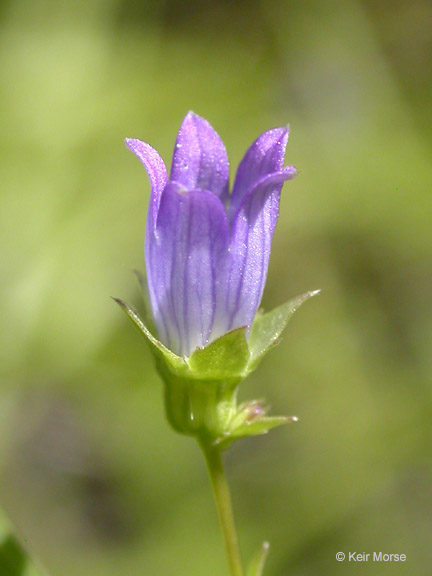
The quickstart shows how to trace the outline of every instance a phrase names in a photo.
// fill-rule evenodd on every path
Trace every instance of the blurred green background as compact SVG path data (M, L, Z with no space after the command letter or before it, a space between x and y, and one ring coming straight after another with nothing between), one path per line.
M139 305L140 297L132 269L144 269L142 245L149 186L144 169L123 145L123 137L139 137L157 147L169 166L175 135L189 108L208 119L225 140L233 171L251 141L268 128L291 123L287 163L297 165L301 175L284 187L263 306L268 309L305 290L322 288L322 295L306 304L294 318L283 341L241 391L241 398L266 397L274 414L296 414L302 421L258 439L242 440L226 456L243 554L248 559L266 538L272 545L265 576L291 576L353 574L428 574L431 568L432 432L431 194L432 174L432 4L427 0L366 0L286 2L279 0L227 1L124 1L120 0L56 1L4 0L0 2L1 211L0 344L0 500L25 546L55 575L224 575L227 568L205 468L196 443L173 433L164 419L162 389L145 344L109 296L118 296ZM336 551L406 553L406 564L337 563Z

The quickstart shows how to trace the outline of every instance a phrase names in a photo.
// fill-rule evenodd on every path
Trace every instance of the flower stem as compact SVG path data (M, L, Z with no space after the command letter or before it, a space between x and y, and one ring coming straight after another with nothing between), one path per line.
M243 576L243 570L234 519L229 488L223 465L220 448L214 446L210 446L200 441L200 444L205 456L208 470L211 481L221 529L224 537L229 566L231 576Z

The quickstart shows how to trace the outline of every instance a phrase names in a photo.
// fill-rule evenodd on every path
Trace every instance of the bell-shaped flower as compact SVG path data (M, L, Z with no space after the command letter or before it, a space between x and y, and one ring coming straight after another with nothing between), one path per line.
M148 144L136 139L126 139L127 147L136 154L146 169L151 185L151 196L148 211L145 245L146 270L152 314L160 341L178 356L189 357L195 349L204 347L220 336L234 329L246 326L248 335L262 297L267 273L272 237L278 217L280 194L283 183L296 175L295 167L283 167L288 135L288 127L276 128L265 132L250 146L239 166L231 193L229 189L229 166L225 147L219 136L206 120L191 112L185 117L178 133L169 177L164 163L157 151Z

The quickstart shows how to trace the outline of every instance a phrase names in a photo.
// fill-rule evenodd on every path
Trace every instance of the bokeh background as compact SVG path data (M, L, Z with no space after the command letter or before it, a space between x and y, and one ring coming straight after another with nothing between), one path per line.
M266 538L272 545L265 576L359 574L428 574L431 568L432 498L431 433L432 253L431 198L432 170L432 4L427 0L364 0L287 2L280 0L223 1L5 0L0 1L0 144L1 156L0 263L0 500L24 545L54 575L222 575L228 572L203 460L193 440L175 435L165 422L161 386L144 342L111 299L113 295L139 306L140 296L132 269L144 269L142 249L149 185L144 169L123 145L123 137L138 137L156 146L169 165L176 132L189 108L208 119L225 140L233 171L251 141L267 128L291 123L287 162L298 166L301 175L284 187L263 306L268 309L308 289L322 288L322 295L305 304L291 322L285 338L241 390L241 399L266 397L274 414L297 414L301 422L237 444L226 456L243 554L248 559ZM336 551L406 553L406 564L338 564Z

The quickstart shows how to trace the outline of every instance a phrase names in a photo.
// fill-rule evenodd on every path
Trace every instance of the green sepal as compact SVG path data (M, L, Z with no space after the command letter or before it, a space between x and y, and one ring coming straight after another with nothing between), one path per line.
M250 353L246 337L246 327L242 327L231 331L218 338L203 348L197 348L191 355L188 360L189 370L200 378L222 379L233 378L239 378L243 379L247 374L247 368L250 358Z
M279 343L281 335L295 311L308 299L320 293L320 290L307 292L292 299L267 313L257 313L251 329L248 342L251 358L248 367L249 372L254 371L262 359L271 349Z
M287 417L283 416L268 417L269 406L262 400L253 400L241 404L236 411L229 423L229 427L226 432L223 438L218 441L218 445L223 449L228 448L234 440L245 437L265 434L271 429L281 425L290 423L297 422L298 418L294 416Z
M124 301L118 298L113 298L145 337L159 360L164 360L168 366L169 371L178 376L199 380L222 380L233 379L237 381L246 377L250 354L246 336L246 326L231 331L218 338L203 348L198 348L188 357L183 358L175 354L160 342L152 333L136 311Z
M247 437L263 435L273 428L285 424L295 422L298 420L294 417L289 417L277 416L275 417L267 417L251 423L245 423L225 433L223 437L218 438L215 442L220 448L222 450L227 450L232 445L234 441Z
M229 432L229 438L240 438L249 436L253 436L265 434L271 429L284 424L290 423L296 421L291 418L293 417L275 416L277 417L266 417L253 422L247 422L240 426Z
M244 437L265 434L271 429L283 424L296 421L296 417L267 417L268 407L260 400L253 400L237 406L236 396L239 383L251 372L255 369L265 354L279 342L281 334L296 309L305 301L320 291L306 293L291 300L266 314L257 314L247 341L247 327L240 327L221 336L203 348L196 348L189 357L180 357L166 347L148 327L149 321L144 322L136 311L122 300L114 298L133 323L145 337L156 360L156 366L165 386L165 403L168 419L174 429L183 434L195 436L207 442L218 444L222 450L228 447L237 439ZM144 277L137 272L138 279L145 294L146 290Z
M247 571L246 576L262 576L265 562L268 555L269 550L270 546L268 542L264 542L257 554L253 557L248 567Z
M137 312L122 300L114 297L115 300L146 339L156 359L156 366L165 386L165 406L168 419L173 428L180 433L205 438L213 443L226 435L231 421L236 413L236 394L238 385L246 375L250 356L246 338L246 328L244 327L228 332L205 347L196 349L188 358L179 357L162 344L150 331Z
M151 345L151 349L158 359L166 362L175 373L184 374L187 370L185 360L175 354L161 343L151 332L135 310L122 300L118 298L112 298L122 309L147 340L147 342Z

